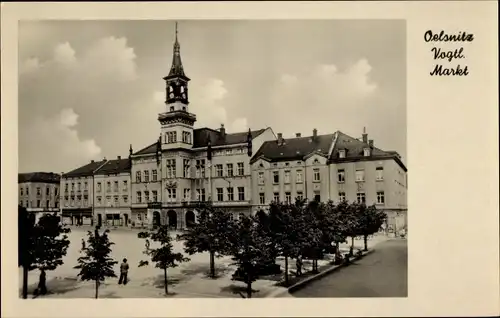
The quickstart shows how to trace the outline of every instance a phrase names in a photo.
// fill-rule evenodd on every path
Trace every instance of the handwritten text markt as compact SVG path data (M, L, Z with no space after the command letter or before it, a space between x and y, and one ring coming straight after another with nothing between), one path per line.
M474 38L473 34L462 32L453 35L447 34L443 31L438 34L434 34L430 29L424 33L424 40L427 42L472 42ZM469 72L467 64L463 67L459 64L453 67L444 67L443 64L436 64L430 74L432 76L467 76ZM442 50L442 48L434 47L431 50L434 60L446 60L451 63L456 59L465 59L464 48L462 47L452 50Z

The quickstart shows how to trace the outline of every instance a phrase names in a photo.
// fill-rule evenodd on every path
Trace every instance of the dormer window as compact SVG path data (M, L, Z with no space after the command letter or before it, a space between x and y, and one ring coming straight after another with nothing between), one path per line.
M370 148L364 148L364 156L366 157L370 156Z
M345 158L345 150L339 150L339 158Z
M320 161L316 158L313 163L316 164L320 163L318 162Z

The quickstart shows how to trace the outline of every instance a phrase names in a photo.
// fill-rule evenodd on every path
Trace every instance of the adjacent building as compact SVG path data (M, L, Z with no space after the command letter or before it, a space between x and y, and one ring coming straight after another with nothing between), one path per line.
M291 202L297 198L322 201L356 201L374 205L388 212L387 229L394 231L406 226L407 203L407 170L398 153L379 149L364 130L360 138L354 138L339 131L320 135L315 128L310 136L302 136L298 133L292 138L284 138L281 133L275 134L270 127L230 133L222 124L218 129L206 128L193 128L198 118L189 110L189 79L186 74L181 60L180 47L176 31L172 64L168 75L163 78L165 82L165 110L157 116L160 127L158 138L149 145L135 152L130 145L128 159L94 161L63 175L61 180L62 214L68 222L80 224L86 222L119 226L144 227L163 223L175 229L183 229L196 222L197 213L195 207L199 201L211 201L216 206L227 209L235 219L241 214L253 214L266 210L271 201L284 201Z
M60 197L59 193L60 175L54 173L40 172L35 172L31 173L18 173L18 183L19 205L20 206L27 208L27 212L36 213L36 220L45 213L54 212L58 212L59 210Z

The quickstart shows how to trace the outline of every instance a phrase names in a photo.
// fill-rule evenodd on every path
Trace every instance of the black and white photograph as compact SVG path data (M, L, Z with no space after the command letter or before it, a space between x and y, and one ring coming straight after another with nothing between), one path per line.
M20 21L19 26L19 172L18 176L19 216L19 297L28 299L79 298L249 298L282 297L407 297L407 252L408 227L406 143L406 20L325 20L226 20Z

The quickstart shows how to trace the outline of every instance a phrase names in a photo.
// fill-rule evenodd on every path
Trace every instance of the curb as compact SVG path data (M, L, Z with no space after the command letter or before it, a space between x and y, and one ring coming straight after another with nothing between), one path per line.
M339 265L334 265L330 267L319 273L305 279L287 288L281 287L281 288L266 295L266 298L278 298L298 290L304 287L308 284L338 270L339 269L348 266L347 264L343 264ZM370 249L359 256L352 258L351 262L358 260L371 253L374 252L374 249Z

